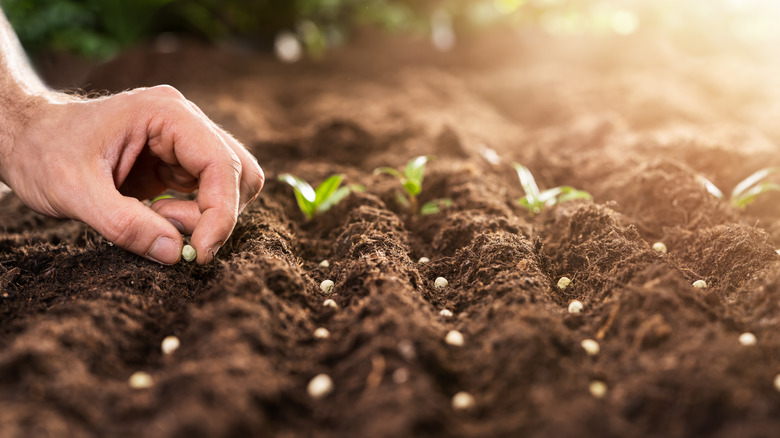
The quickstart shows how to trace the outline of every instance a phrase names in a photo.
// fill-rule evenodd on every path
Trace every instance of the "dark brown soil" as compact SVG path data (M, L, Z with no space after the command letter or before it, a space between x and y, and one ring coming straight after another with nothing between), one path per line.
M767 91L779 85L776 67L756 55L710 52L696 56L639 40L553 42L528 37L487 39L448 55L435 54L416 41L355 45L320 61L284 66L266 56L187 45L172 55L141 49L93 70L85 86L100 91L171 82L250 147L264 167L268 180L262 196L243 214L233 235L210 266L158 266L113 246L83 224L39 217L8 194L0 202L0 437L244 437L450 437L772 437L780 431L780 392L772 387L780 366L780 195L767 195L743 212L708 194L696 176L711 178L725 192L758 167L780 164L780 108ZM312 222L305 222L288 188L274 178L284 171L317 183L336 171L366 187ZM399 166L420 153L436 155L426 174L422 202L448 196L455 204L440 214L416 218L395 202L396 182L371 173L379 165ZM593 193L594 202L573 201L531 216L513 202L523 193L510 163L522 162L534 171L541 186L572 185ZM307 396L306 383L320 372L332 376L335 391L320 401ZM450 399L461 390L473 394L477 405L465 412L453 410ZM130 389L127 378L139 369L153 375L151 389ZM160 353L160 341L169 334L181 338L181 348L168 357ZM454 348L443 341L452 328L463 332L466 345ZM589 357L579 343L588 337L600 341L600 355ZM606 382L608 393L599 400L588 391L593 380ZM737 337L748 330L757 336L757 346L741 346ZM335 281L335 292L327 297L318 287L324 278ZM320 341L312 335L317 326L328 328L332 337ZM664 241L670 251L665 256L650 249L655 241ZM582 314L566 312L572 299L584 302ZM555 286L561 276L571 277L573 285L562 292ZM433 286L439 275L450 280L444 291ZM326 297L338 302L338 311L322 305ZM691 287L697 279L707 280L706 290ZM496 152L500 163L486 159L488 148Z

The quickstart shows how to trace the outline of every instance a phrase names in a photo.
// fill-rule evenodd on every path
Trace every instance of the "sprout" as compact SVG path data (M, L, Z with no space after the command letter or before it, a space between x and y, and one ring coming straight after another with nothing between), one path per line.
M739 343L744 346L752 346L756 344L757 343L757 339L755 335L754 334L749 332L745 332L740 335L738 339L739 339Z
M137 371L131 375L128 381L130 387L134 389L145 389L149 388L153 386L153 380L150 374L142 371Z
M591 200L592 196L587 192L575 189L570 186L562 186L540 191L534 177L528 168L515 162L514 167L518 175L522 187L526 194L526 196L517 200L518 204L525 208L532 214L537 214L541 212L543 208L555 205L556 204L577 199L584 199Z
M330 337L330 333L326 328L320 327L313 332L313 336L317 339L326 339Z
M780 184L764 181L769 176L780 173L780 167L770 167L768 168L760 169L738 183L734 188L729 199L730 203L734 206L743 209L757 198L761 194L771 191L780 191ZM702 176L698 174L697 178L704 186L707 191L720 199L725 199L724 194L713 183Z
M586 339L581 341L581 346L586 352L590 356L594 356L598 355L600 351L600 347L597 341L590 339Z
M667 248L665 244L661 242L657 242L652 245L652 249L657 252L662 254L666 254L667 252Z
M326 211L346 197L352 191L363 191L362 187L356 185L339 187L344 177L343 173L330 176L318 186L316 190L305 181L290 174L281 174L278 179L292 186L299 208L309 221L317 215Z
M608 388L606 384L602 381L594 380L589 385L589 390L592 396L596 398L602 398L606 395Z
M470 393L461 391L455 394L452 398L452 405L453 409L458 410L469 410L475 406L475 399Z
M330 265L328 260L322 260L319 264L320 267L328 268Z
M307 387L307 391L310 397L317 399L323 398L329 394L333 391L334 385L332 379L326 374L319 374L312 379L309 383Z
M196 259L197 255L195 248L188 244L183 246L182 251L182 258L188 262L191 262Z
M692 283L693 287L702 289L707 287L707 285L706 281L702 280L696 280L693 284Z
M437 289L443 289L448 286L448 281L443 277L437 277L435 280L434 284Z
M461 332L454 330L450 330L445 337L445 341L448 345L457 346L459 347L464 345L464 338Z
M568 286L570 286L572 282L569 278L564 276L565 277L561 277L557 283L557 287L561 290L565 290Z
M419 264L424 264L430 262L430 259L427 257L421 257L418 261Z
M571 313L577 313L577 314L582 312L584 308L583 303L578 300L574 300L572 301L571 301L568 307L568 312Z
M180 340L175 336L168 336L163 339L161 346L162 354L169 355L176 351L180 346Z
M338 304L332 299L327 299L323 302L323 306L329 308L336 310L339 308Z
M387 174L396 177L403 188L404 194L398 193L396 197L399 203L410 208L411 211L415 214L427 215L437 213L443 209L452 205L452 199L439 199L431 201L419 207L418 204L418 195L421 193L426 164L431 158L423 155L413 158L407 163L403 173L391 167L380 167L374 170L374 175L383 174Z
M443 309L439 312L440 316L447 318L451 318L453 316L453 312L451 310L447 309Z
M326 280L322 281L320 285L320 289L325 293L328 294L332 293L335 287L334 281L327 279Z

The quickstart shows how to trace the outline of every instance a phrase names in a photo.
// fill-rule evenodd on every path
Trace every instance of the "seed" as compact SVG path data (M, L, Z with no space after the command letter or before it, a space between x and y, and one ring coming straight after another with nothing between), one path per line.
M175 336L168 336L163 339L161 346L162 354L169 355L176 351L180 346L180 340Z
M447 318L449 318L453 316L453 312L448 309L442 309L439 314L440 314L440 316Z
M319 374L312 379L309 383L307 389L309 396L315 399L319 399L324 397L331 393L334 387L332 379L326 374Z
M409 371L405 368L398 368L398 369L394 371L392 377L393 381L397 384L401 384L406 382L407 380L408 382L409 375Z
M401 340L397 345L397 349L399 353L402 357L408 361L415 359L416 355L416 351L414 345L411 341L407 340Z
M777 249L776 252L779 256L780 254L780 249Z
M131 388L138 389L145 389L149 388L153 386L153 380L151 376L147 372L139 371L132 374L129 379L128 382Z
M326 268L330 266L329 261L327 260L322 260L319 264L320 267L322 267Z
M474 407L475 403L475 399L470 393L461 391L455 394L452 399L452 405L453 409L458 410L468 410Z
M707 286L707 285L706 281L702 280L696 280L693 284L694 287L699 288L706 288Z
M188 262L192 262L196 258L197 254L196 250L190 245L184 245L182 249L182 258Z
M744 346L751 346L756 344L757 343L757 339L755 335L754 334L749 332L744 332L746 333L742 333L739 337L739 343Z
M325 339L329 338L330 334L330 333L326 328L320 327L315 330L313 334L315 338L320 339Z
M586 339L581 341L581 346L586 352L590 356L594 356L598 355L600 351L600 347L598 342L592 339Z
M667 248L665 244L661 242L657 242L652 245L652 249L657 252L662 254L666 254L667 252Z
M427 257L421 257L418 261L419 264L424 264L430 262L430 259Z
M434 284L437 289L442 289L448 286L448 281L443 277L437 277Z
M335 285L333 281L328 279L325 280L321 282L320 288L324 293L329 294L333 292Z
M337 303L332 299L327 299L323 302L323 306L331 308L335 310L337 310L339 307Z
M561 290L565 290L572 282L568 277L561 277L557 283L557 287Z
M464 345L464 338L461 332L454 330L450 330L447 334L445 338L445 342L450 345L459 347Z
M580 313L582 312L584 307L582 303L578 300L574 300L569 304L568 308L568 312L571 313Z
M780 374L779 374L775 376L774 381L774 386L777 391L780 391Z
M589 386L589 390L592 396L596 398L602 398L606 395L608 388L604 382L596 380L591 382Z

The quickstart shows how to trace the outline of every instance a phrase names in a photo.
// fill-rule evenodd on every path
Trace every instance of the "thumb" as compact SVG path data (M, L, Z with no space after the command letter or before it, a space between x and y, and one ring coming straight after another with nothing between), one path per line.
M183 241L181 236L175 226L137 199L123 196L113 187L108 191L97 194L86 206L82 206L80 219L92 227L108 240L127 250L162 264L176 264L180 259Z

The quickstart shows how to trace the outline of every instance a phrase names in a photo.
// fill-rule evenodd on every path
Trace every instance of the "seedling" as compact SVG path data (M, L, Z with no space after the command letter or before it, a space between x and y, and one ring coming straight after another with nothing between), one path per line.
M322 213L328 210L342 200L352 191L363 191L361 186L355 185L340 187L344 176L343 174L336 174L329 177L324 181L315 189L305 181L297 177L290 174L282 174L277 178L281 181L285 182L293 188L298 206L307 219L311 220L317 215Z
M522 187L526 194L526 196L517 200L520 205L525 208L532 214L539 214L545 207L549 207L560 203L578 199L584 199L591 200L592 196L587 192L576 189L570 186L562 186L540 191L534 177L528 168L515 162L514 167L517 173Z
M738 183L732 191L729 201L734 207L743 209L757 198L761 194L772 191L780 191L780 184L772 182L766 181L767 178L776 174L780 174L780 167L768 167L757 171ZM707 191L718 198L725 200L726 198L722 191L710 181L698 174L697 178L704 186Z
M415 214L427 215L437 213L443 209L452 206L452 200L447 198L430 201L419 207L418 196L422 190L422 185L427 162L431 160L431 157L422 155L414 158L407 163L404 169L403 173L391 167L380 167L374 170L374 174L387 174L396 177L401 184L404 193L397 193L396 199L402 205L406 206Z

